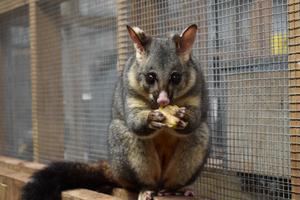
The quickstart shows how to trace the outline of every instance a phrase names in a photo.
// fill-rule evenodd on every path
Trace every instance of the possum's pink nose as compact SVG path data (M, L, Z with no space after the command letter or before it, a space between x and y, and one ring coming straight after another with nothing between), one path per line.
M167 92L163 90L163 92L162 90L159 94L158 100L157 98L157 103L161 106L167 106L170 102L170 100L169 100Z

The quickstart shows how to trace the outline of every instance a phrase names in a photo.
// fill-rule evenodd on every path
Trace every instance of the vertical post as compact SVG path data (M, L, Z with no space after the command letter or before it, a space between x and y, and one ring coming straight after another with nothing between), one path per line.
M47 160L62 159L64 154L64 118L62 86L61 43L61 38L59 21L60 13L59 4L52 5L51 10L43 9L36 0L30 0L29 5L30 27L30 42L31 68L32 102L32 118L33 134L34 156L34 161L42 161L44 155Z
M6 199L7 191L6 193L7 189L7 185L0 182L0 200L5 200Z
M117 0L117 38L118 56L117 70L121 72L128 58L129 49L128 36L127 32L126 25L128 25L128 2L125 0Z
M288 11L289 33L289 55L288 59L289 63L289 92L290 128L291 164L291 173L292 195L292 200L300 199L300 119L300 57L300 9L300 5L298 0L288 0Z
M148 34L154 36L156 36L160 34L159 29L163 29L164 28L156 23L159 21L161 21L160 16L163 15L159 12L163 12L167 5L158 0L150 0L146 1L132 0L130 13L131 13L130 17L130 21L141 28Z
M250 47L255 51L251 51L251 56L262 56L260 55L268 56L270 53L270 41L272 30L272 0L257 0L253 2L252 8L250 12L251 24L251 32L250 36L251 38L251 42Z
M259 46L260 52L259 56L260 55L269 56L271 53L271 48L272 28L272 10L273 0L260 0L260 5L259 3L260 9L259 14L260 12L260 18L261 22L259 26L259 40L260 48Z
M262 56L260 55L268 56L270 53L271 46L272 28L272 0L257 0L253 2L252 8L250 12L251 24L251 32L250 36L251 38L251 42L250 47L255 51L251 51L251 56Z
M0 152L3 153L4 153L5 147L4 148L5 142L5 135L4 130L5 132L4 121L4 114L5 110L4 103L4 82L4 55L3 48L4 50L3 39L3 33L4 32L0 31ZM0 20L0 26L2 23L2 27L3 26L2 22L4 21Z
M37 11L36 4L35 0L30 0L29 5L29 24L30 28L29 32L30 36L30 49L31 71L31 82L32 104L32 126L33 148L33 160L37 162L39 161L39 156L38 151L39 153L38 131L37 108L37 84L38 86L37 77L37 21Z

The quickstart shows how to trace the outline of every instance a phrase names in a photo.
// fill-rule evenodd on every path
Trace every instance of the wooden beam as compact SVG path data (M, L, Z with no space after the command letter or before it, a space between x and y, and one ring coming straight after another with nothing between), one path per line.
M64 155L64 120L63 97L61 54L61 44L60 19L60 5L52 6L50 10L43 9L37 4L35 0L30 0L29 8L30 14L30 50L31 62L32 108L32 121L33 133L34 155L34 160L38 161L47 160L56 160L63 159Z
M78 24L81 27L108 27L110 26L112 21L115 21L115 17L114 16L110 17L106 17L84 16L65 16L60 19L64 22L64 25L69 24L73 24L75 20L77 25Z
M0 184L3 184L5 187L5 200L18 200L20 199L21 189L28 180L29 180L30 174L20 172L13 170L0 167Z
M43 168L45 166L37 163L29 162L13 158L0 156L0 184L4 185L3 191L1 191L0 192L0 200L2 200L1 198L1 193L6 196L3 200L18 200L20 199L21 189L24 185L26 183L30 180L30 175L31 177L32 173ZM3 194L4 191L5 194Z
M291 160L291 169L292 199L295 200L300 199L300 136L300 122L299 124L300 116L300 109L298 109L300 104L300 94L299 90L300 86L300 22L299 15L300 5L298 0L288 0L288 10L289 32L289 58L288 56L289 64L289 91L290 113L290 138Z
M55 4L59 4L68 0L35 0L37 3L45 5L50 5L50 6Z
M76 189L78 190L73 190L67 191L62 193L62 200L105 200L135 200L137 199L137 195L132 196L132 193L122 189L118 189L118 193L112 196L85 189ZM165 196L163 197L154 197L154 200L189 200L194 199L193 197L173 196Z
M4 53L4 44L5 40L3 36L3 31L0 30L0 153L3 154L5 150L5 126L4 128L5 120L5 93L4 95L5 89L4 70L5 66L3 65L5 64L4 59L5 58ZM0 24L1 28L4 28L5 25L4 25L3 21L0 20Z
M191 197L177 196L164 196L162 197L154 197L154 200L191 200L195 198ZM200 200L202 199L196 198Z
M7 185L3 183L0 183L0 200L5 200L7 195L6 196L7 189Z
M6 13L13 11L26 5L28 5L29 0L4 0L0 1L0 16L4 14L8 14Z
M67 191L62 193L62 200L105 200L122 200L122 199L108 195L85 189L76 189L78 190L73 190Z
M123 200L134 200L138 199L138 194L136 193L131 192L127 190L120 188L114 188L112 194L114 196L119 198Z
M14 170L19 172L31 174L38 170L39 170L45 167L45 165L39 163L31 162L26 161L13 158L10 157L0 156L0 168Z

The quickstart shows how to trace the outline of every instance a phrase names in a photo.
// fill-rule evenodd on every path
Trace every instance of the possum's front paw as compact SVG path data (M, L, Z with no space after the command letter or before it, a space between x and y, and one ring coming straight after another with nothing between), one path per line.
M154 110L150 112L148 116L148 123L150 128L153 129L159 129L167 126L166 125L166 124L162 122L165 121L166 118L165 117L161 112L157 110Z
M179 118L180 119L177 123L177 127L175 128L179 129L183 129L187 126L188 116L186 110L186 108L184 107L180 107L182 108L179 108L175 114L175 116Z
M186 127L187 123L186 121L185 123L186 113L186 108L183 107L179 108L178 106L174 105L167 105L169 106L161 107L159 109L166 118L165 122L168 127L176 129L183 129Z

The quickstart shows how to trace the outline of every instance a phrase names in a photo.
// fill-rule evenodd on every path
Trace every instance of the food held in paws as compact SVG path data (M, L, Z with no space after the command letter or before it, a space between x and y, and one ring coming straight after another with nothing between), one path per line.
M170 105L163 107L159 107L159 111L165 116L166 120L164 122L168 127L172 128L176 128L177 125L180 120L180 119L175 116L178 111L179 111L179 107L175 105Z

